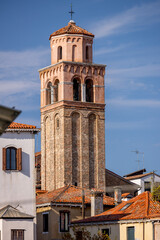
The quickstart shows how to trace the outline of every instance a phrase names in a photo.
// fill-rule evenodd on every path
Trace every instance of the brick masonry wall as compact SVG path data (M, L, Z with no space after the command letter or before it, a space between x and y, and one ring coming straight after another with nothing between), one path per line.
M105 151L104 144L105 140L104 123L104 108L95 109L90 107L83 109L80 103L77 107L73 102L67 106L63 103L59 106L54 108L55 104L53 106L51 111L42 112L42 133L46 134L42 139L42 189L51 190L61 187L67 184L74 184L76 181L79 187L95 187L104 190L105 186ZM57 118L59 121L59 126L57 129Z

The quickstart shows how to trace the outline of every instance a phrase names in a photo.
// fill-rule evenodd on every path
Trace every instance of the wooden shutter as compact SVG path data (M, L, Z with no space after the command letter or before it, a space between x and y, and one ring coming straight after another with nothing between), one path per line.
M17 170L21 171L22 169L22 148L18 148L20 149L17 149Z
M3 163L1 164L3 164L2 168L5 172L6 168L6 148L3 148L2 154L3 156L2 155Z

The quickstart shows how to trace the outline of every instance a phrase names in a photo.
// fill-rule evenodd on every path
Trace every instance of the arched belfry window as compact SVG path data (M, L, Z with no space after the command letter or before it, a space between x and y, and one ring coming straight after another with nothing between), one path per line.
M89 60L89 46L86 46L86 60Z
M73 100L76 101L81 101L81 85L79 79L75 78L73 81Z
M58 48L58 60L61 60L62 58L62 47L60 45Z
M87 79L86 82L86 102L93 102L93 81L91 79Z
M54 100L55 102L59 101L59 81L58 78L55 82L54 87Z
M52 85L50 81L47 86L46 93L46 105L51 104L51 97Z

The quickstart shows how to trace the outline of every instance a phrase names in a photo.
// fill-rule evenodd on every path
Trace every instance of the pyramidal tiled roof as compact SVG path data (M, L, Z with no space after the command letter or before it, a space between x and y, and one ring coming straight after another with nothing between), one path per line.
M34 217L28 214L24 213L13 207L9 205L6 206L0 209L0 218L6 219L7 217L7 219L16 218L23 219L21 218L26 219L30 219L34 218Z
M64 27L56 31L51 34L49 40L50 40L52 36L55 36L65 34L80 34L87 35L93 37L94 37L94 35L86 30L76 25L74 21L70 21L67 26Z
M71 185L67 185L67 186L42 194L38 195L37 198L37 205L47 203L51 203L49 202L56 203L71 203L76 204L74 203L81 204L82 204L82 188ZM103 199L103 204L105 205L114 206L114 199L110 197L106 196L104 196ZM87 189L84 189L85 197L85 202L86 204L90 204L91 202L91 190ZM96 191L95 188L94 191Z
M156 201L153 200L150 192L143 192L143 193L133 198L128 201L123 202L117 206L111 209L93 217L88 218L84 220L75 221L72 223L83 223L98 222L115 221L124 220L143 219L148 219L159 218L160 220L160 203Z

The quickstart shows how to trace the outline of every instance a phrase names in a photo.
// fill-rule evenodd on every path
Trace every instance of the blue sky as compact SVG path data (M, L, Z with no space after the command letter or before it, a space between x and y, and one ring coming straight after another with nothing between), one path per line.
M93 55L95 63L107 64L105 80L106 100L106 167L119 174L123 175L138 169L137 156L133 151L138 150L144 153L144 165L147 171L157 170L160 175L160 59L160 1L140 0L84 0L73 0L73 9L75 13L73 17L77 25L82 27L90 31L95 34ZM45 1L39 0L30 0L26 1L14 0L0 0L0 7L0 103L10 107L14 106L18 109L22 109L22 114L17 118L17 122L33 124L40 126L40 82L38 73L38 69L50 65L50 56L49 35L56 30L66 25L70 19L69 11L71 1L57 0L49 0ZM141 153L138 160L142 160ZM143 167L142 161L139 168ZM37 151L41 147L36 147ZM36 146L40 146L40 142Z

